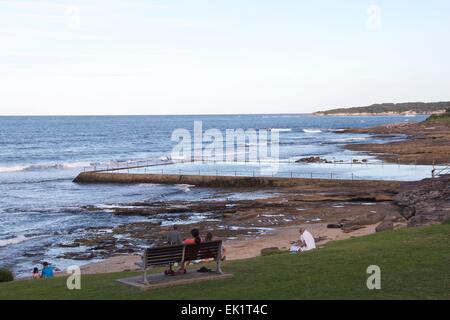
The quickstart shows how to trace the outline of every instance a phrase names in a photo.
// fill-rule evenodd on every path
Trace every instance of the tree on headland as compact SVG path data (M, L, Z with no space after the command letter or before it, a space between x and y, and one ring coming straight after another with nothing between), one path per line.
M428 118L427 118L426 122L437 122L446 124L450 125L450 108L447 108L445 113L441 114L436 114L432 115Z
M419 102L395 103L389 103L375 104L368 106L359 107L343 108L339 108L318 112L318 114L332 115L335 114L357 114L361 113L368 114L383 114L387 113L402 114L412 113L421 114L428 114L441 113L445 110L450 110L450 101L445 102L433 102L429 103Z

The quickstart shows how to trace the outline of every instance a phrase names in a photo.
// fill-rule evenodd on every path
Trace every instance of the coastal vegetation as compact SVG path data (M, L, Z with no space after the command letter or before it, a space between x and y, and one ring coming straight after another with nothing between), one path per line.
M283 253L224 263L224 271L234 274L233 278L144 291L120 284L115 280L139 274L134 272L88 275L82 276L81 290L67 290L66 285L66 277L59 277L49 280L24 280L0 284L0 299L193 299L370 299L450 299L449 287L450 283L450 244L449 240L450 224L444 223L439 225L411 228L382 232L363 237L329 243L322 248L302 254ZM378 265L381 270L381 290L369 290L365 284L369 276L366 272L369 265Z
M6 282L13 281L14 279L12 272L9 270L4 268L0 268L0 283L2 282Z
M390 103L374 104L369 106L365 106L346 108L339 108L323 111L317 112L314 114L321 115L355 115L362 114L366 115L389 114L436 114L443 113L445 110L450 108L450 100L445 102L433 102L429 103L419 102L395 103Z
M446 112L442 114L438 114L432 115L425 121L432 123L438 123L449 124L450 126L450 108L447 108Z

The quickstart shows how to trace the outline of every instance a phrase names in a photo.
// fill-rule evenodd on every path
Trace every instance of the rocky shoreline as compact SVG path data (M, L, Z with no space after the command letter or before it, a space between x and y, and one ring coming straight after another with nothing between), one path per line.
M405 123L381 126L370 128L352 128L346 129L340 132L347 133L362 133L383 135L384 136L401 134L408 137L402 141L389 142L385 143L353 144L344 145L347 150L365 152L387 162L405 164L431 165L450 164L450 127L446 124L427 122L420 122L418 123Z
M176 223L184 237L188 237L190 229L194 227L199 228L203 234L210 231L217 237L226 240L245 240L269 234L278 228L301 224L332 223L337 220L349 220L364 216L374 211L387 215L396 209L391 202L396 193L395 189L399 184L392 183L392 189L386 188L391 184L384 184L384 187L369 184L343 188L339 185L327 186L309 185L273 188L265 191L271 196L267 198L250 200L236 200L178 201L164 201L149 203L129 203L107 208L114 215L138 216L149 220L147 221L127 223L106 231L99 229L94 236L75 240L71 243L59 244L73 249L62 254L59 258L78 260L101 259L120 254L141 253L144 247L163 244L171 224ZM103 212L105 208L91 206L84 208L91 214ZM227 192L248 192L252 189L228 189Z
M97 258L103 259L116 255L141 253L144 247L162 245L171 224L176 223L184 237L188 237L190 229L194 227L199 228L203 234L210 232L220 239L245 241L271 234L281 228L300 225L309 226L316 224L323 224L332 229L338 229L347 234L374 225L377 231L381 231L403 227L437 223L450 218L449 175L440 178L399 184L393 183L391 188L370 185L350 187L305 185L300 186L272 188L266 192L273 195L268 198L249 200L235 200L181 201L162 201L150 203L136 203L122 204L109 209L115 215L138 216L148 218L148 221L136 222L121 225L103 233L98 233L94 236L76 240L66 246L81 249L63 253L60 258L83 260ZM102 212L103 208L85 207L92 214ZM244 192L250 190L242 188L226 192Z

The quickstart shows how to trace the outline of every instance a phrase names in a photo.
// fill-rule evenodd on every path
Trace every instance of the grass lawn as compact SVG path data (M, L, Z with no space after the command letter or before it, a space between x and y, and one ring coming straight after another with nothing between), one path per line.
M82 277L82 290L68 291L65 277L39 281L26 280L0 284L0 299L194 299L376 299L450 299L450 223L428 227L412 228L380 233L364 237L330 243L321 249L297 255L285 253L224 263L224 272L234 273L234 277L227 279L144 291L119 284L114 280L138 274L129 272L109 274L87 275ZM367 277L366 270L369 265L378 265L381 269L381 290L368 290L366 286Z

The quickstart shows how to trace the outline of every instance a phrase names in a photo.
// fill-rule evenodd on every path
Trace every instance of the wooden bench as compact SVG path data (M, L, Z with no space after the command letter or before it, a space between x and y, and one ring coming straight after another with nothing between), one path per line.
M216 273L222 274L221 265L222 240L203 242L199 244L189 245L182 245L164 246L146 249L143 256L144 283L148 284L147 273L148 268L152 266L157 266L170 265L174 263L183 264L188 261L207 259L214 259L216 262Z

